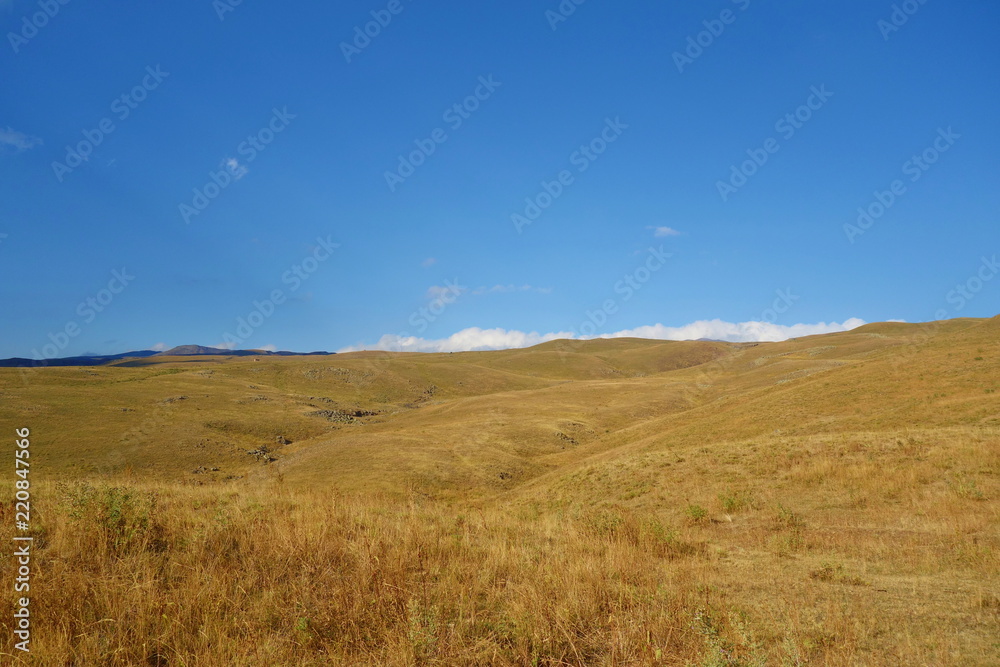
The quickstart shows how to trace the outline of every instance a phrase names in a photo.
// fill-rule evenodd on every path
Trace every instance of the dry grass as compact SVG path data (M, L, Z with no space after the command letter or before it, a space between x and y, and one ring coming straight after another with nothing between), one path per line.
M917 341L913 325L876 325L862 331L758 346L604 341L519 351L446 355L349 355L321 359L176 361L123 368L45 369L27 384L0 368L0 418L14 426L31 425L33 518L32 657L0 652L13 665L679 665L701 667L784 665L996 665L1000 649L1000 407L997 394L1000 320L948 322ZM0 494L0 544L12 545L13 491ZM271 464L245 454L285 436ZM8 633L16 595L7 587L0 623ZM322 410L363 414L355 419L325 420ZM0 577L10 582L14 560L5 552Z
M459 507L421 498L354 497L286 490L279 485L256 493L236 488L76 483L38 488L38 556L32 596L35 664L118 665L414 665L713 665L990 664L997 614L995 590L974 583L996 567L996 545L982 545L979 553L955 552L961 540L942 538L934 562L901 569L908 558L890 547L908 541L889 530L824 535L808 518L782 506L739 509L763 524L750 528L695 519L670 523L653 514L611 507L545 512L533 507ZM934 616L913 618L914 605L931 605Z
M37 636L35 653L49 664L90 664L98 656L107 665L170 664L184 665L373 664L669 664L700 653L703 639L690 627L696 611L710 609L712 598L683 583L699 550L651 518L609 513L530 520L496 510L460 512L433 502L366 497L350 499L323 494L285 493L279 488L262 496L222 489L78 484L39 492L47 498L37 530L47 536L33 600Z

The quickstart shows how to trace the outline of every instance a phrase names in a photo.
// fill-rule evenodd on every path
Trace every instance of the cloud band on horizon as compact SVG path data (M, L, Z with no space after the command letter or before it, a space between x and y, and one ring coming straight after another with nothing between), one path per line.
M631 337L673 341L707 339L731 342L774 342L805 336L848 331L868 323L860 318L850 318L842 322L801 323L790 325L773 324L765 321L727 322L718 319L697 321L678 327L669 327L658 323L606 334L581 336L571 331L544 333L508 330L500 328L486 329L471 326L446 338L434 339L392 334L383 335L375 344L350 346L340 349L340 353L367 350L414 352L451 352L497 350L529 347L553 340L561 339L584 340Z

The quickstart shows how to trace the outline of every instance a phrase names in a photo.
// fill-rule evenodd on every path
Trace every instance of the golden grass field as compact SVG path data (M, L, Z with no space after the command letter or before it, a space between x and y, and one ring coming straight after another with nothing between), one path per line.
M636 340L556 341L525 350L439 354L355 353L321 357L161 357L90 368L0 369L0 416L11 452L2 497L3 665L383 665L1000 666L1000 317L924 324L872 324L850 332L759 344ZM33 555L31 656L13 650L14 570L14 431L30 427Z

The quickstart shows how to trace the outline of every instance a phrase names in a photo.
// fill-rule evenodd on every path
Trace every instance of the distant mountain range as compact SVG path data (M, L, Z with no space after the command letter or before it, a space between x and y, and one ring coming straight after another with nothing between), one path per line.
M221 356L288 356L329 355L334 353L323 351L317 351L304 353L284 351L250 350L232 350L195 345L181 345L165 351L145 350L128 352L112 355L100 355L82 356L37 360L22 358L12 358L0 360L0 367L33 367L56 366L98 366L125 359L154 357L216 355Z

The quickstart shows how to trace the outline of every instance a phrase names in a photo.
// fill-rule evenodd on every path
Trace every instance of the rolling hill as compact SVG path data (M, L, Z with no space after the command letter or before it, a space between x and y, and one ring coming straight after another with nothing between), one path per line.
M144 555L134 567L163 552L187 564L220 550L264 568L264 557L329 572L306 550L309 543L341 568L280 594L307 600L299 620L274 619L274 632L299 638L291 644L261 630L272 664L321 664L322 655L387 664L900 664L997 665L1000 551L1000 318L917 324L885 323L776 343L673 342L632 339L553 341L529 349L445 354L362 352L332 356L218 355L206 350L109 361L97 367L0 368L0 416L6 424L32 426L32 473L85 504L80 488L135 488L159 497L165 551ZM387 618L371 638L338 618L370 618L346 598L318 594L316 580L366 599ZM200 664L224 664L222 655L151 618L149 624ZM269 546L252 555L278 515L290 517L289 552ZM240 599L238 575L219 571L220 594ZM74 613L113 617L116 610L96 601ZM84 569L89 560L63 545L60 558ZM266 616L270 602L256 593L246 603ZM217 624L212 635L224 647L233 628ZM71 518L60 518L48 530L73 534ZM195 545L170 541L199 526ZM67 634L51 652L62 657L74 642ZM61 517L55 499L60 496L52 485L48 512ZM112 586L120 606L132 594ZM149 573L148 585L159 590L167 584Z

